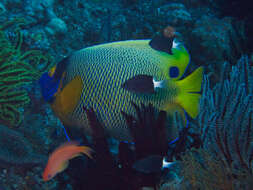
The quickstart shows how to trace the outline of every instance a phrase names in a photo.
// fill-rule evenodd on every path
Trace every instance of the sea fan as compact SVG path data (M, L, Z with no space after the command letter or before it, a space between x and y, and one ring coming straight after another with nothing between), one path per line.
M240 59L236 65L231 67L232 66L228 63L223 64L223 69L221 82L217 84L213 89L210 89L208 77L206 75L203 87L203 95L200 104L200 113L198 117L197 125L195 125L195 129L200 133L204 148L212 155L212 158L218 159L223 165L228 175L236 176L233 181L234 187L242 189L247 189L249 180L252 176L253 168L252 169L253 149L253 131L252 129L253 123L252 119L253 115L253 69L250 65L249 60L246 56Z

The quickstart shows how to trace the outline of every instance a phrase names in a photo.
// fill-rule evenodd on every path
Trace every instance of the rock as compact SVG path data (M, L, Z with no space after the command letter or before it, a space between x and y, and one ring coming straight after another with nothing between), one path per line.
M52 8L54 3L54 0L42 0L41 3L47 8Z
M24 5L26 14L32 17L37 19L37 22L41 22L42 23L46 21L56 17L54 12L53 9L54 0L25 0Z
M51 20L47 25L46 29L45 27L46 32L50 34L51 35L64 34L68 31L67 26L65 22L59 18L56 17L56 18L51 19Z
M23 2L22 0L3 0L5 1L1 1L5 6L5 8L9 11L10 10L22 8Z
M192 32L195 41L199 41L200 47L198 47L196 51L197 53L201 49L204 54L202 54L203 59L202 62L206 62L210 61L215 62L223 62L224 60L224 52L226 52L229 56L231 53L230 34L233 32L232 21L230 18L226 18L220 19L210 16L203 16L198 20L196 21L195 26L195 27Z
M6 167L6 165L13 166L24 166L22 167L29 166L38 165L43 163L46 161L46 157L44 155L36 154L33 151L32 147L30 143L24 136L24 135L12 129L6 127L2 125L0 125L0 133L1 131L0 140L0 148L1 146L0 153L0 160L4 167Z
M4 5L0 2L0 15L4 13L6 10Z
M182 189L181 183L183 179L182 170L183 165L182 164L180 161L177 161L173 163L169 169L165 169L161 178L162 186L161 184L160 190L169 190L171 189L178 190Z
M28 30L26 29L22 30L22 31L24 38L25 43L32 49L36 49L48 51L50 48L50 43L46 34L45 30L41 27L42 28L33 28ZM41 64L40 66L42 67L46 65Z
M183 4L179 3L172 3L165 5L159 8L159 13L166 19L168 23L174 26L189 24L192 22L192 18L190 13L188 12Z

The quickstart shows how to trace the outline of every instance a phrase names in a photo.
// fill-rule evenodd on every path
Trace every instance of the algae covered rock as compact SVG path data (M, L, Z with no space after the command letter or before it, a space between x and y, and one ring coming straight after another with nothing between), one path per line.
M46 28L46 30L49 34L54 35L59 34L63 34L67 32L67 26L65 22L61 19L56 17L56 18L51 19L51 20L48 24Z
M167 4L159 8L159 10L160 14L164 16L168 23L175 26L189 24L192 22L192 18L190 13L187 10L184 5L185 4L177 3L169 3L171 4Z
M208 16L204 16L197 20L195 24L196 27L192 32L195 38L195 39L200 41L201 49L205 51L206 57L204 57L205 61L209 58L213 59L215 58L217 59L213 61L219 62L217 61L223 61L224 57L223 56L224 52L228 52L229 55L231 49L230 44L230 38L229 33L233 31L232 22L231 24L231 19L229 18L218 19L213 17Z
M3 166L10 165L18 165L23 166L36 165L44 163L47 159L46 156L37 154L34 152L30 143L24 136L24 135L14 130L8 128L2 125L0 125L0 133L1 131L0 140L0 148L1 146L0 153L0 163L5 165Z
M0 15L6 11L5 7L0 1Z

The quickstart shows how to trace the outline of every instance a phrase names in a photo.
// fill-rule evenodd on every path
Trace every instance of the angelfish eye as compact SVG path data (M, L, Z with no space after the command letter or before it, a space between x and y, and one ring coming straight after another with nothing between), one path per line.
M179 75L179 71L178 67L174 66L173 66L169 68L169 76L172 78L177 78Z

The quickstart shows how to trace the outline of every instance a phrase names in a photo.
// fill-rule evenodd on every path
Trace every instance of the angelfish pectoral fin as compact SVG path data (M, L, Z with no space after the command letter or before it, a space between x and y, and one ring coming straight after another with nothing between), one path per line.
M62 104L62 111L67 114L67 113L72 112L79 101L80 99L83 87L83 83L81 77L82 76L76 76L72 81L65 86L60 95L61 100Z
M61 117L63 117L70 113L74 110L80 99L83 87L83 83L81 77L82 76L77 76L67 84L63 89L63 90L58 93L53 104L52 105L53 110L58 113Z
M123 88L129 91L137 93L146 93L151 94L155 92L154 84L152 76L144 75L136 75L128 80L122 84L122 88Z

